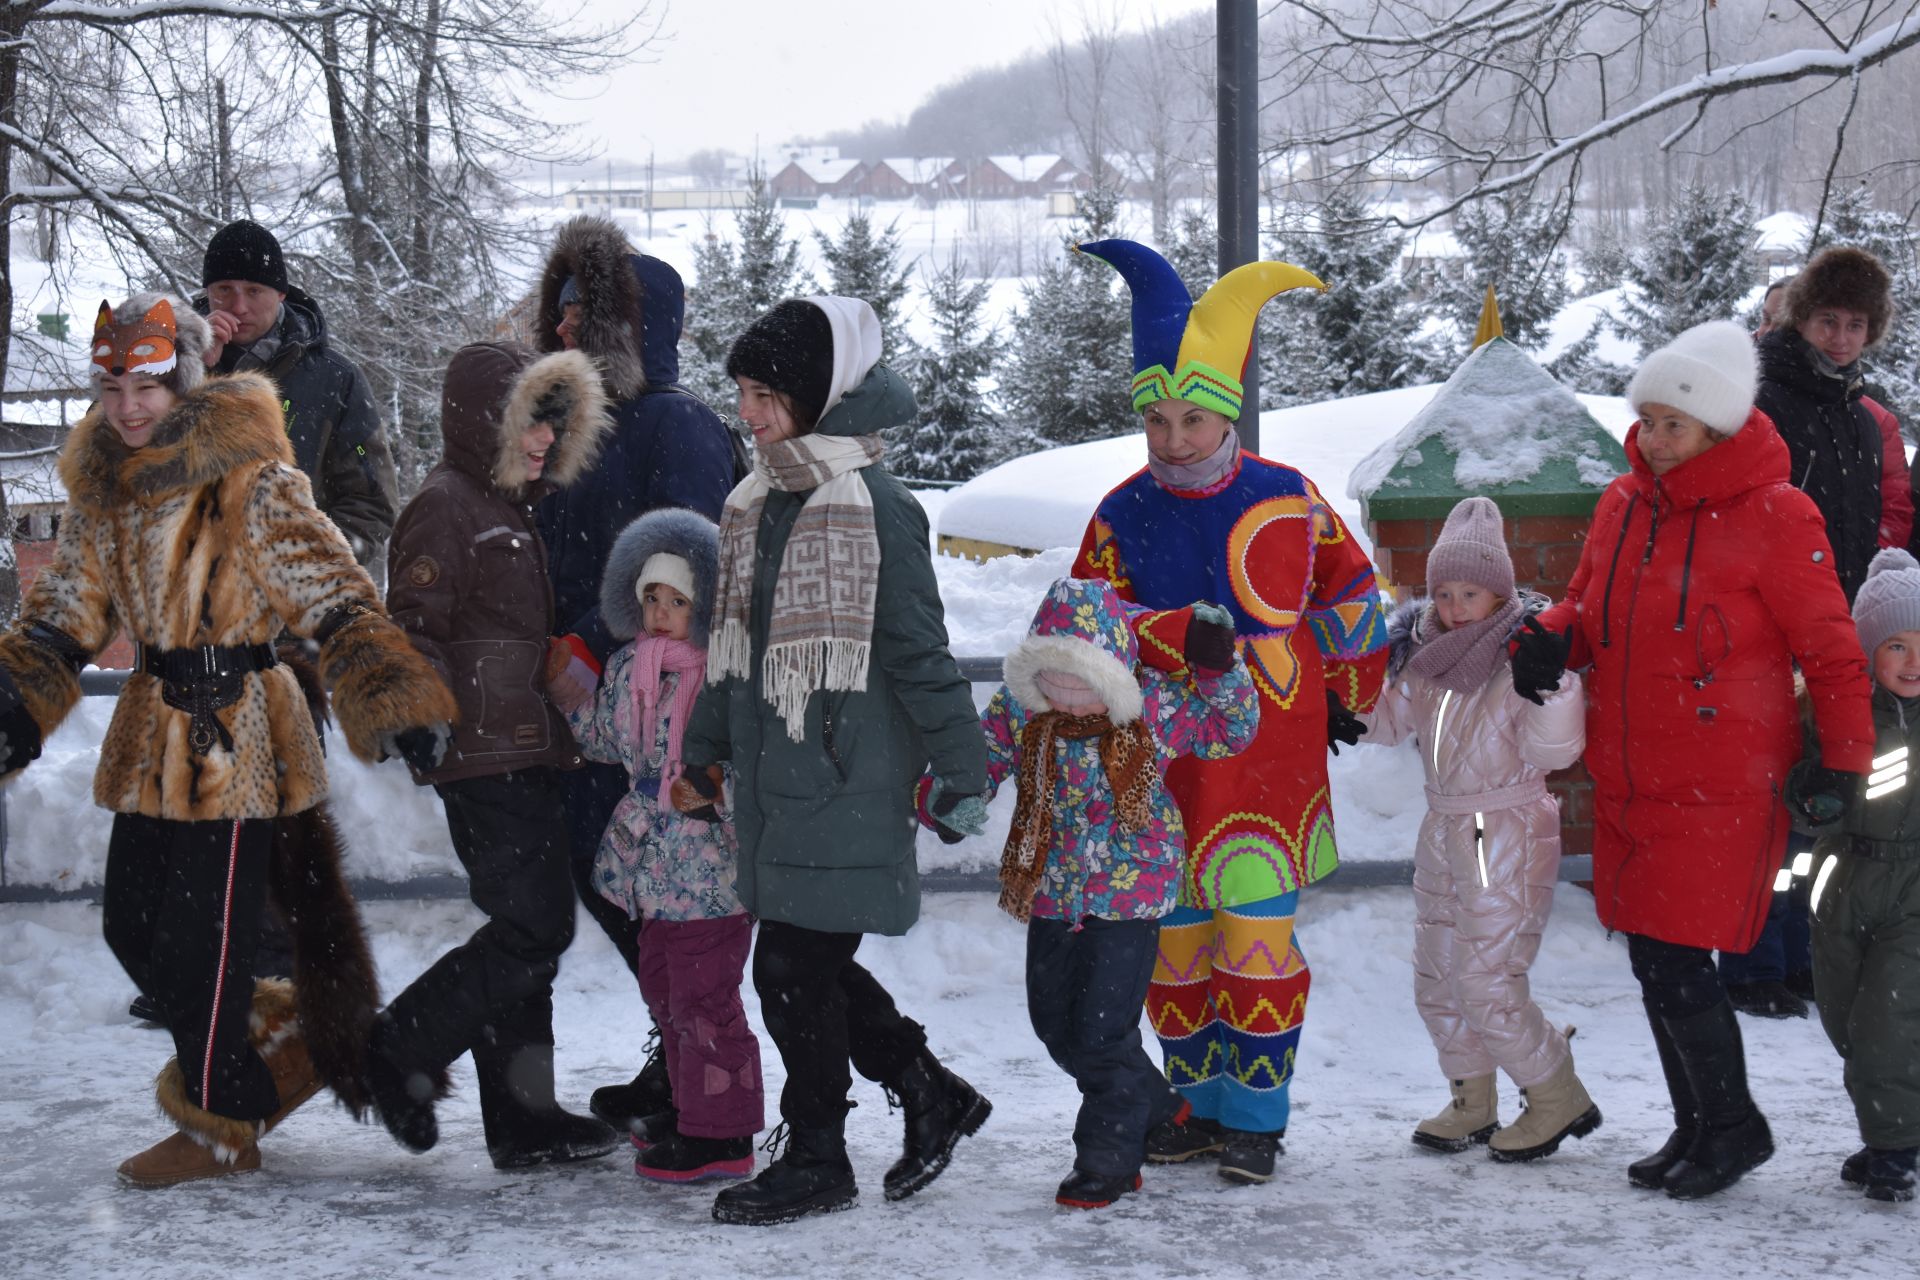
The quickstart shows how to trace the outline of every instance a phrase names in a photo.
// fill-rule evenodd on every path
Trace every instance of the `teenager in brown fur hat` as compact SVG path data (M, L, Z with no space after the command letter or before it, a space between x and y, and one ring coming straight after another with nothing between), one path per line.
M1761 378L1755 405L1771 419L1790 449L1792 483L1811 497L1825 519L1839 581L1851 602L1878 547L1899 541L1890 530L1883 538L1883 455L1887 445L1878 419L1862 401L1865 371L1862 355L1885 335L1892 319L1891 277L1882 263L1869 252L1849 246L1831 246L1820 251L1788 285L1778 327L1757 339Z
M124 628L139 657L101 746L93 799L117 814L108 850L103 909L105 939L137 985L163 1011L177 1051L156 1082L159 1105L179 1131L119 1166L123 1179L148 1187L259 1168L258 1138L326 1082L357 1112L366 1102L358 1053L376 996L363 933L339 875L336 841L321 805L328 789L320 742L300 683L271 643L284 629L314 640L349 747L365 760L429 744L455 713L451 694L384 615L376 590L336 527L313 505L308 479L294 467L276 391L259 373L205 378L208 324L178 299L142 293L99 313L91 352L98 403L72 432L59 463L68 498L52 563L35 579L15 624L0 636L0 774L26 766L80 697L79 671ZM262 907L269 891L289 919L296 950L296 984L254 982L253 959Z

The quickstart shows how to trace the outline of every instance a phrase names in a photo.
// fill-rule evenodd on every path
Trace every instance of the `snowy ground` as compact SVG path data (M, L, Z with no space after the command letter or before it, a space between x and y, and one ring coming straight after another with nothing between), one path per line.
M1629 1187L1623 1167L1665 1139L1663 1092L1621 945L1603 937L1584 892L1563 886L1535 981L1550 1017L1577 1024L1580 1069L1607 1119L1599 1133L1534 1166L1496 1166L1479 1153L1441 1158L1411 1147L1408 1131L1446 1096L1409 995L1410 899L1406 889L1312 894L1301 931L1316 974L1281 1180L1265 1188L1229 1188L1207 1166L1148 1170L1144 1192L1103 1213L1056 1210L1050 1194L1069 1164L1073 1085L1047 1061L1025 1023L1019 930L982 895L936 895L907 939L871 939L861 953L912 1016L927 1022L936 1050L995 1101L995 1115L940 1182L907 1203L885 1204L878 1187L900 1137L877 1088L857 1081L849 1134L863 1197L854 1212L766 1231L716 1227L707 1216L713 1188L658 1188L635 1179L623 1154L564 1170L502 1175L486 1162L467 1062L458 1064L437 1150L418 1158L317 1100L266 1140L263 1171L212 1184L146 1192L117 1186L112 1166L163 1133L148 1093L167 1041L124 1016L129 986L99 939L98 909L78 904L0 906L0 1208L8 1277L201 1276L932 1276L1097 1274L1106 1277L1305 1275L1844 1276L1904 1273L1920 1226L1914 1210L1870 1205L1838 1183L1837 1164L1857 1143L1836 1060L1814 1023L1744 1021L1757 1094L1782 1148L1772 1162L1720 1198L1687 1205ZM638 1000L606 941L584 922L555 994L562 1097L574 1102L634 1069L644 1029ZM367 908L385 986L406 982L478 921L466 904L405 902ZM763 1035L770 1081L781 1071Z

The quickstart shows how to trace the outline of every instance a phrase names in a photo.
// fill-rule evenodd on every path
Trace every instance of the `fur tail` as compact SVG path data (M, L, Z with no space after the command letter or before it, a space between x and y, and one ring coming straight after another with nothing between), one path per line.
M296 997L300 1024L316 1072L358 1120L372 1102L366 1083L365 1050L379 998L377 980L361 913L343 877L343 841L325 803L276 822L270 878L271 898L286 922L293 942Z

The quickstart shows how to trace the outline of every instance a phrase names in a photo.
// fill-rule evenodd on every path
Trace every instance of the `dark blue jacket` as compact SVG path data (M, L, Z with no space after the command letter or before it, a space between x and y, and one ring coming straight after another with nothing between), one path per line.
M727 426L703 401L678 387L678 343L684 316L684 290L678 274L664 261L631 253L620 233L616 253L601 219L577 219L563 228L548 265L544 293L553 300L569 275L575 278L591 318L580 330L580 346L607 368L614 426L595 465L572 486L545 499L536 515L547 549L558 633L578 635L602 663L617 645L599 616L600 582L615 539L634 518L660 507L685 507L717 522L734 480L734 451ZM621 385L620 370L633 366L635 355L645 381L637 390ZM561 347L543 306L539 344L549 350ZM599 350L605 334L623 350ZM629 345L638 330L638 352Z

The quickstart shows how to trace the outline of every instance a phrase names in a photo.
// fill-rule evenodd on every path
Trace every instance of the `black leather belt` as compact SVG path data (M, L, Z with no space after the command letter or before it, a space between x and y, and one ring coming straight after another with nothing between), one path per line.
M164 650L142 643L136 645L136 671L159 679L164 704L190 714L189 745L195 755L205 755L217 742L230 753L234 746L231 734L213 713L237 701L244 689L244 675L279 665L273 646L265 643L242 646L204 646Z

